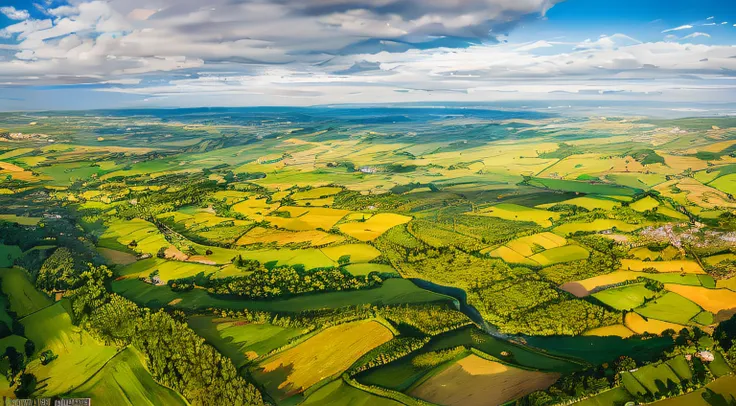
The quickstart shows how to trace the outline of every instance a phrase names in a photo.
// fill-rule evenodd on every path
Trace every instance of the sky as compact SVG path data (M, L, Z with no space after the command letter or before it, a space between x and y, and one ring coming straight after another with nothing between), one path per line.
M736 0L204 0L0 0L0 111L150 107L243 106L421 102L482 102L507 101L675 103L679 106L736 103Z

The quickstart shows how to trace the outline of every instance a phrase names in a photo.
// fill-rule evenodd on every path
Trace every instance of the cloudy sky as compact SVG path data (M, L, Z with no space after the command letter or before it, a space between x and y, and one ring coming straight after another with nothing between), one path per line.
M80 108L299 105L432 101L484 102L524 100L631 101L701 103L736 103L736 0L204 0L0 0L0 110L76 109Z

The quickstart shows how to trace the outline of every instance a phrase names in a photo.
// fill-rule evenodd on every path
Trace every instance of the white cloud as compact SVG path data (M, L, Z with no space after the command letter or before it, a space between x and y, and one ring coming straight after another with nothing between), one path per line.
M714 16L711 16L707 18L707 20L711 20L715 18Z
M688 29L692 29L694 27L691 25L683 25L673 28L664 30L660 33L665 33L682 30Z
M690 39L700 37L705 37L709 38L712 36L708 34L701 32L695 32L693 33L683 37L682 39Z
M15 20L25 20L31 17L27 10L22 10L16 9L10 5L5 7L0 7L0 12L10 19Z

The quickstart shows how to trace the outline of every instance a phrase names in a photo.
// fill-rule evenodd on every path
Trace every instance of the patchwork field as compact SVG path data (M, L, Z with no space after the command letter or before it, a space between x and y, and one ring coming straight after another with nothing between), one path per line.
M481 250L481 253L487 253L489 256L502 259L508 263L512 263L535 266L548 266L553 264L583 259L588 258L588 251L577 245L567 245L567 240L557 235L547 232L538 234L519 238L511 241L497 248L490 250L489 249Z
M299 393L324 379L337 375L346 369L362 355L381 344L390 340L393 336L390 330L379 323L374 321L361 321L331 327L319 333L300 344L261 362L258 367L253 373L254 378L266 387L270 393L280 399L284 399Z

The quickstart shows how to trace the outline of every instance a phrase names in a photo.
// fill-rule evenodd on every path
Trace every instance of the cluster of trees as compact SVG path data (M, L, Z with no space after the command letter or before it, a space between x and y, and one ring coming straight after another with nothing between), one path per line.
M124 219L140 218L148 220L152 220L159 214L176 210L176 208L188 205L198 205L206 199L210 193L218 189L217 181L201 180L188 178L185 182L173 182L169 184L181 185L181 188L163 193L155 191L141 191L129 197L136 200L136 204L125 204L117 207L117 216Z
M259 264L258 268L247 275L227 278L212 278L208 275L201 274L192 277L168 280L168 286L175 291L191 290L196 286L200 286L215 294L232 295L254 299L265 299L290 296L314 292L325 292L363 289L375 287L382 283L381 277L374 272L364 276L354 276L340 268L327 268L305 271L290 267L280 267L269 270Z
M572 299L558 302L548 303L517 315L502 326L502 331L512 334L543 335L578 335L590 329L622 323L622 313L607 310L600 306L594 305L584 300Z
M347 371L348 375L353 376L363 371L386 364L409 354L423 347L429 340L429 338L405 337L400 336L377 347L365 354Z
M407 305L391 307L385 307L378 309L376 313L393 323L400 326L407 325L425 335L433 336L448 331L473 323L466 315L459 311L452 309L445 305L437 305L425 304L423 305Z
M153 312L146 308L141 308L126 299L106 291L104 283L112 274L106 267L92 267L81 275L84 284L74 293L72 305L75 316L86 329L103 341L119 346L134 345L145 357L147 367L156 381L179 392L193 405L231 404L254 405L264 404L261 395L255 387L240 376L231 361L219 353L184 324L163 311Z
M623 245L618 244L614 241L598 235L575 235L573 238L578 242L587 247L590 252L590 256L584 260L568 262L563 264L557 264L545 268L541 271L545 278L558 285L573 281L585 279L596 276L613 272L621 267L621 261L628 255L627 248Z

